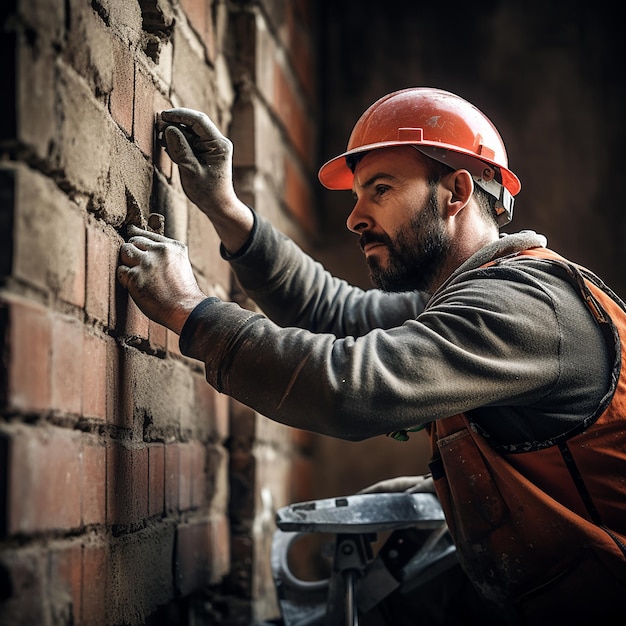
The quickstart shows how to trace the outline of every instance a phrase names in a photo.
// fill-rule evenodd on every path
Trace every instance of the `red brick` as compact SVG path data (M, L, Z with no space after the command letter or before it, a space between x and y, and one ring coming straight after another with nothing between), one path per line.
M156 152L153 156L154 162L159 169L167 179L171 179L173 171L173 163L166 151L163 147L157 146L153 146ZM154 95L153 106L154 115L153 122L156 117L156 113L157 113L165 109L171 108L172 105L170 101L158 91L155 91Z
M214 390L216 389L208 384L204 376L196 375L193 380L194 384L194 400L195 412L203 420L208 420L210 426L209 431L209 435L214 439L220 441L224 441L228 435L229 425L229 397Z
M62 300L80 308L84 307L85 293L85 235L84 214L52 181L36 171L19 166L18 173L19 184L16 205L16 218L14 240L14 276L28 283L53 294ZM72 144L77 146L72 155L78 150L78 146L84 147L79 138L73 135ZM81 163L83 170L91 165L95 158L90 156L90 161ZM98 132L92 128L91 135Z
M179 474L180 456L178 443L165 444L165 505L166 511L173 511L178 509L179 505L179 494L180 490L179 481Z
M177 587L182 596L187 595L203 588L210 573L210 565L209 560L210 550L211 530L208 521L199 522L179 525L177 529L175 564L175 573Z
M107 523L115 525L128 525L133 519L133 499L132 468L132 451L119 442L113 441L107 445L106 475L107 497L106 513Z
M148 457L147 448L129 448L119 442L111 442L107 447L107 522L116 525L124 525L137 523L147 517L148 511Z
M121 285L117 279L116 272L118 261L120 247L123 242L122 237L113 237L113 247L112 270L110 280L109 305L108 314L108 326L112 329L117 329L118 319L121 315L120 311L123 303L125 304L128 297L128 293Z
M139 69L136 73L135 86L133 133L134 141L146 156L160 163L161 155L154 153L155 147L154 137L156 113L170 106L170 102L161 95L152 79ZM163 161L165 176L171 176L171 170L167 173L167 161Z
M132 134L133 116L134 84L134 60L128 47L121 43L115 42L113 49L113 54L115 62L113 72L113 86L110 97L110 109L111 115L117 123L129 136Z
M288 22L288 39L287 43L289 50L291 63L294 68L299 81L303 87L309 100L314 100L317 94L316 79L317 75L313 53L312 42L310 37L312 17L294 2L289 2L286 6ZM302 19L307 23L302 23Z
M213 0L181 0L181 5L193 30L196 32L203 44L207 58L212 64L215 60L216 54L216 47L214 26L212 20L212 10Z
M198 278L201 288L204 277L205 287L214 291L214 285L219 284L228 292L231 279L231 270L229 264L221 258L219 245L220 241L211 223L201 211L196 206L190 206L188 227L189 233L188 245L189 255L195 270L199 273Z
M166 350L167 346L167 329L163 326L151 320L150 319L148 333L150 346L156 350Z
M306 112L300 100L292 83L286 75L283 66L278 62L274 63L274 103L278 116L294 147L299 155L310 168L314 167L312 146L314 145L310 117Z
M219 515L212 518L210 525L210 571L209 582L214 584L218 582L229 572L231 560L230 539L230 527L229 520L223 515Z
M193 478L192 474L193 470L193 449L191 443L181 443L179 446L180 459L179 464L179 510L183 511L191 508L192 504L192 490Z
M157 154L155 154L155 163L160 171L169 179L173 178L172 177L173 171L173 163L164 148L160 147L159 146Z
M180 4L186 16L189 23L200 37L205 31L207 19L210 10L209 1L207 0L181 0Z
M303 177L300 171L295 165L291 159L285 158L284 162L285 180L284 198L289 210L298 220L301 225L311 234L316 233L316 220L311 198L311 190L307 182Z
M117 342L110 340L107 345L107 405L106 409L107 413L107 422L122 427L128 427L132 426L132 415L128 415L122 411L120 399L120 391L122 387L120 378L121 374L120 365L122 348Z
M79 543L73 542L51 551L49 557L48 587L51 591L52 600L63 597L63 591L71 598L71 609L74 623L80 623L82 594L82 547Z
M170 330L167 330L166 346L169 353L179 356L183 356L180 350L179 342L180 338L178 334Z
M104 231L101 224L92 222L87 225L87 235L86 286L85 307L88 315L104 324L109 323L109 308L115 279L114 266L115 257L113 240Z
M82 616L80 623L86 626L104 626L107 622L106 616L107 580L109 549L105 544L86 544L83 550L83 561Z
M165 448L164 444L159 443L148 446L149 478L148 505L148 512L149 516L158 515L162 514L164 509L165 487Z
M215 410L212 421L214 429L213 433L216 439L221 442L225 441L230 434L230 399L227 395L219 393L212 387L206 383L206 386L213 390L215 394Z
M85 417L106 420L107 404L107 342L105 338L86 331L84 336L83 369L82 375L83 379L83 398L82 415Z
M3 575L3 599L0 608L0 622L4 625L37 625L50 623L47 618L49 613L49 599L44 578L45 568L41 551L24 549L5 549L0 551L0 569Z
M144 315L129 295L127 302L127 309L125 334L128 336L147 340L149 336L149 329L150 321L148 317Z
M7 320L4 342L4 351L7 356L8 388L8 404L11 409L25 411L38 411L48 409L51 401L50 378L51 325L47 310L35 304L16 300L2 303L2 309Z
M135 504L135 515L133 521L140 521L147 518L149 514L149 462L148 447L144 446L139 448L135 448L132 455L133 463L133 492Z
M52 388L52 405L54 409L80 416L82 409L82 397L84 332L83 325L73 318L55 317L52 322L52 366L51 370Z
M207 490L207 454L205 446L201 442L195 441L190 443L191 469L191 506L194 508L200 508L208 503Z
M98 524L106 523L106 447L99 445L84 445L82 452L82 521L83 525Z
M52 429L43 433L28 428L13 435L9 442L8 501L8 534L25 533L59 529L65 530L80 527L80 497L81 487L79 446L75 437L61 429Z
M52 45L35 46L22 36L18 38L9 49L14 51L20 61L6 58L6 47L3 55L5 62L19 68L12 90L16 108L16 119L7 123L21 145L27 146L35 158L46 160L49 156L50 145L55 140L58 130L55 105L56 95L56 73L54 68L59 59ZM51 27L55 20L51 14L53 10L57 15L64 10L55 11L50 4L45 12ZM12 35L7 28L2 35L5 42ZM24 6L32 3L19 3Z

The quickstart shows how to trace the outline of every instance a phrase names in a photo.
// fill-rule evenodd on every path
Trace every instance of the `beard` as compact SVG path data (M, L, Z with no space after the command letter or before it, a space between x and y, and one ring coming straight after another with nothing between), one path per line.
M446 262L451 246L451 239L445 229L445 223L440 213L439 203L435 190L431 188L430 196L423 210L413 217L406 228L401 229L393 241L387 234L378 235L364 234L359 241L362 248L368 242L376 241L384 244L388 251L388 261L386 266L382 266L378 260L372 257L367 260L370 279L374 287L389 292L414 291L430 291L433 284Z

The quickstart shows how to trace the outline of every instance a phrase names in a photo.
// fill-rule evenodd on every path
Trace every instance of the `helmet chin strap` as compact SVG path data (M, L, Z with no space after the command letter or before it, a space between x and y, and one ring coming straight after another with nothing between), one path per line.
M498 226L502 227L511 221L513 213L514 198L508 190L497 180L500 176L499 168L484 162L474 157L442 148L412 144L414 148L426 156L442 163L455 170L464 169L470 173L475 183L496 199L495 207Z
M506 188L494 178L488 181L476 176L472 176L474 182L480 186L485 191L496 198L495 208L498 226L501 227L511 222L513 213L514 199Z

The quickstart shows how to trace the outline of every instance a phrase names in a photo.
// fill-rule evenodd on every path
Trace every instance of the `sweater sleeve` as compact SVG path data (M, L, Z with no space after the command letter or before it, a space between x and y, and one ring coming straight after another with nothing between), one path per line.
M355 440L422 425L437 418L488 406L538 406L549 401L555 389L563 387L560 355L562 331L550 296L519 271L516 280L498 278L497 268L487 285L484 278L467 277L441 294L437 302L423 313L389 329L376 328L360 336L338 337L330 332L318 333L295 327L282 328L264 316L244 310L234 304L208 299L188 320L181 337L182 353L205 362L207 382L270 418L289 425L340 438Z
M256 232L242 254L230 260L243 287L265 312L265 316L213 297L202 302L191 315L181 333L181 352L204 363L207 381L221 392L231 396L269 418L288 425L352 441L419 426L459 412L493 410L488 419L501 421L501 407L517 422L524 422L520 437L532 436L533 425L551 420L564 430L594 406L604 391L606 369L598 365L605 356L601 339L579 297L565 281L547 272L541 263L521 263L462 271L432 298L426 309L420 294L385 294L357 289L331 277L323 268L258 217Z
M405 319L417 316L424 308L427 299L425 295L418 292L386 294L377 290L363 290L333 276L320 264L307 255L292 241L273 228L267 220L255 213L255 224L251 238L242 251L235 255L226 255L222 249L222 255L229 260L243 290L260 307L264 314L280 326L294 326L316 332L329 332L338 337L359 336L375 328L390 328L401 324Z

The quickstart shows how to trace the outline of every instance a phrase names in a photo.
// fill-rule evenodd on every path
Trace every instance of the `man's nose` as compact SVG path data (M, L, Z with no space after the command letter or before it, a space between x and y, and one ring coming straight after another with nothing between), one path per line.
M348 216L346 222L347 228L351 231L357 234L372 227L372 221L365 207L363 200L357 200L351 212Z

